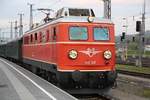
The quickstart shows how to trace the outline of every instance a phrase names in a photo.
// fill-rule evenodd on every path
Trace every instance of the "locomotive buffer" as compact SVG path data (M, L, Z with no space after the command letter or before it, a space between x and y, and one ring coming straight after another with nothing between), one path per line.
M0 59L0 100L77 100L77 99L60 89L56 87L48 82L35 75L19 66L15 64L1 58Z

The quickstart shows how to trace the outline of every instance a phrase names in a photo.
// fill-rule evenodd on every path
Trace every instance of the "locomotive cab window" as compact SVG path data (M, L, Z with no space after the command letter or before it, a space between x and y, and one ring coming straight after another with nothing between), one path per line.
M87 27L70 27L69 31L70 39L71 40L87 40L88 38L88 36Z
M108 28L94 28L94 40L105 40L103 41L108 40L109 40L109 32Z

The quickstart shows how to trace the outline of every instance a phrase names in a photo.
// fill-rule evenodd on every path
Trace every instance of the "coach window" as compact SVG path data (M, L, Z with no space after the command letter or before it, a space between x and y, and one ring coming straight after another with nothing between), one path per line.
M56 27L54 27L53 30L53 40L56 40Z
M101 40L106 41L104 40L109 40L109 32L108 28L94 28L94 40Z

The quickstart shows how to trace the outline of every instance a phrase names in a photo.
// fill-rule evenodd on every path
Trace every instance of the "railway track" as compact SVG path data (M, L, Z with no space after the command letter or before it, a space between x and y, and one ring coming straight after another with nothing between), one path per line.
M120 56L119 57L118 56L116 60L117 64L131 65L135 66L136 64L136 62L138 58L138 56L134 57L130 56L127 57L129 58L125 61L124 62ZM145 67L150 67L150 61L149 63L150 59L149 57L145 57L145 59L143 56L142 61L142 65Z
M142 73L132 72L122 70L118 70L116 71L122 74L127 74L128 75L137 76L143 78L149 78L150 80L150 74L146 74Z
M110 95L107 95L102 94L98 95L73 95L80 100L120 100Z

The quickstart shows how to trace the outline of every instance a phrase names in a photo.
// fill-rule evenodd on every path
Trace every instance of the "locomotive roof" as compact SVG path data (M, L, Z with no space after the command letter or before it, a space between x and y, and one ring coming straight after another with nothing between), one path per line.
M33 29L26 32L25 31L26 34L36 31L45 27L49 25L58 23L69 22L74 22L79 23L88 22L87 18L88 20L88 16L65 16L63 17L57 18L49 22L39 26ZM93 23L100 23L113 24L113 23L110 19L106 19L97 17L94 17L94 19Z
M64 7L60 9L59 9L56 14L56 18L64 16L91 16L95 17L95 15L93 9L89 8L72 8L68 7Z

